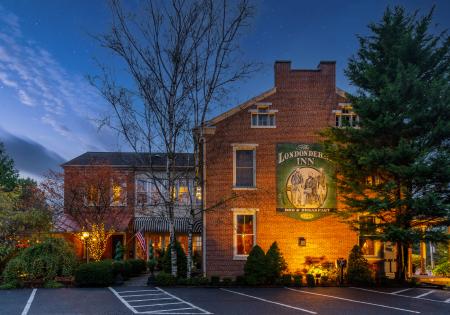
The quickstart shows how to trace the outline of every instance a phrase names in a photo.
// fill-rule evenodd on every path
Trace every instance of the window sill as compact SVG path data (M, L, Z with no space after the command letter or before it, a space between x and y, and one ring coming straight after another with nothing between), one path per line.
M235 190L257 190L257 187L245 187L233 186L232 189Z
M234 255L233 258L233 260L239 261L243 261L247 260L248 256L249 255Z
M266 128L273 129L277 127L275 126L259 126L251 125L251 128L261 129L262 128Z

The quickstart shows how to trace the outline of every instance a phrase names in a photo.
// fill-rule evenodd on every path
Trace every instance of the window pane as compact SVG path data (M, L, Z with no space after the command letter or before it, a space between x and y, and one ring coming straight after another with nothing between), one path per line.
M275 124L275 115L271 114L273 115L269 115L269 124L270 126L274 126Z
M236 241L237 241L236 247L238 256L239 255L248 255L251 250L253 246L253 235L237 235Z
M138 193L137 196L137 202L140 206L141 205L147 204L147 195L144 191L144 193Z
M336 115L336 121L335 126L338 127L340 126L340 116L338 115Z
M243 229L243 233L248 234L253 234L253 215L245 215L244 217L244 221L245 221Z
M253 168L237 168L236 171L236 186L241 187L250 187L254 186L253 175Z
M236 153L236 166L239 167L253 167L253 150L237 150Z
M256 114L252 114L252 124L253 126L257 126L257 115Z
M375 255L374 240L366 238L360 238L360 247L364 255Z
M268 124L268 115L266 114L258 114L258 124L261 126L267 126Z

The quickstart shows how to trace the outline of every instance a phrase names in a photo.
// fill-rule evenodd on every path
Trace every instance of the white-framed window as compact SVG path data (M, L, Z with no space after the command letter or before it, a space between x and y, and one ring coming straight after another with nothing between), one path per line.
M250 251L256 244L256 213L257 209L232 209L233 213L233 260L246 260Z
M252 109L248 111L251 113L251 128L275 128L276 126L276 118L275 113L276 115L277 110L271 110L270 107L271 103L261 103L256 105L256 109Z
M340 109L338 110L334 110L335 116L335 126L338 127L357 127L359 124L359 119L358 115L354 112L353 112L351 104L347 103L340 103L339 105Z
M359 217L359 245L362 251L365 256L375 256L375 241L373 237L375 233L376 229L376 220L375 216L367 215Z
M112 192L112 205L115 206L126 206L127 202L127 184L125 180L119 180L112 183L112 188L111 186Z
M256 189L256 144L241 144L239 145L233 145L233 189Z

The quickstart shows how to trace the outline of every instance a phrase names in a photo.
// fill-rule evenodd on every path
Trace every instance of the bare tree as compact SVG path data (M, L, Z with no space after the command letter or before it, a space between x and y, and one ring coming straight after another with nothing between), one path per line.
M108 239L115 232L124 228L131 217L131 213L127 204L127 178L123 172L118 172L109 165L93 161L88 167L78 167L66 170L65 173L50 171L41 184L41 188L44 192L55 222L73 220L80 230L75 235L82 237L83 232L89 232L89 237L85 240L90 248L90 256L96 260L100 260L105 250Z
M118 0L110 0L110 6L113 19L110 31L106 34L95 37L102 46L110 50L126 65L123 80L114 75L110 67L100 64L101 75L89 78L112 107L112 114L101 121L101 126L106 125L117 131L134 151L149 153L150 169L148 176L154 181L162 200L165 216L169 220L172 274L177 275L175 243L174 214L177 200L174 193L177 182L187 177L179 171L176 159L178 153L192 151L195 157L194 166L195 172L194 187L202 187L201 161L198 157L202 136L201 127L205 122L207 114L212 107L220 102L231 84L247 76L257 68L251 63L243 63L239 55L239 39L253 15L253 8L247 0L227 1L200 0L142 1L136 9L128 9ZM152 152L161 152L165 154L166 162L163 175L152 171ZM191 232L195 215L202 206L194 202L190 208ZM192 233L189 233L188 268L190 273L192 250Z

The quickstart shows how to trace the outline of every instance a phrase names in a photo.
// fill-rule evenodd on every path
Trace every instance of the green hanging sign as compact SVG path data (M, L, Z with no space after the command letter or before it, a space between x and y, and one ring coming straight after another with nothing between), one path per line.
M277 144L276 170L277 178L277 212L299 220L310 221L320 218L336 210L336 192L335 173L333 165L322 152L322 148L320 144L306 144L285 143L281 144Z

